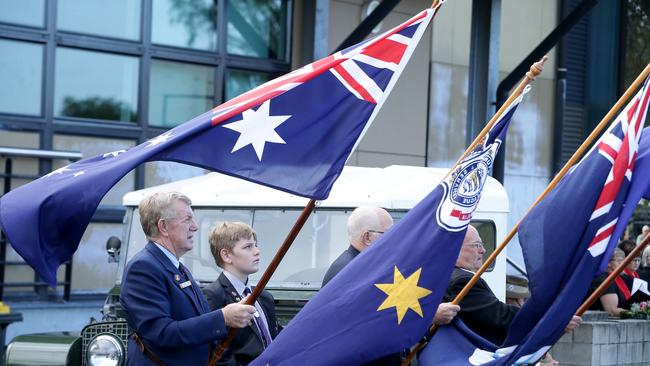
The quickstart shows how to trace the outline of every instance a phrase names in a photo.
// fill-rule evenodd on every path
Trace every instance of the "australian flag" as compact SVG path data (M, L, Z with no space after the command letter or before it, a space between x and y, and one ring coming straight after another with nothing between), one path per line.
M434 13L430 8L376 38L362 43L315 62L239 96L173 129L128 150L110 152L68 165L4 195L0 201L0 221L13 247L45 281L54 285L58 266L72 257L87 226L101 199L113 185L134 168L147 161L174 161L221 172L302 196L318 199L325 199L351 153L378 112L412 54Z
M390 354L397 353L415 344L425 333L431 324L462 244L467 226L478 204L484 184L488 178L492 163L509 125L510 120L523 96L520 96L493 126L481 144L458 165L451 174L387 232L359 255L324 287L306 305L263 353L250 365L312 365L358 365Z
M561 336L566 326L584 299L592 280L604 269L623 229L642 195L647 195L649 185L650 163L637 158L637 152L644 156L650 153L650 136L645 135L639 148L639 142L648 106L648 80L645 85L630 102L590 151L522 221L519 231L519 237L528 274L531 296L516 315L503 345L491 345L458 322L437 333L429 345L420 355L421 365L514 365L535 364ZM455 347L448 339L457 339Z

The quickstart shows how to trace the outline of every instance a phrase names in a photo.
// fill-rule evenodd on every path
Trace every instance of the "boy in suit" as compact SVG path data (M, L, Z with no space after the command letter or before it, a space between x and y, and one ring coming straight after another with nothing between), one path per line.
M238 303L252 292L248 280L248 276L259 271L260 252L255 231L247 224L240 222L225 222L216 225L209 234L209 240L211 251L216 263L223 271L216 281L203 289L211 309L218 309L233 303ZM233 366L247 365L254 359L261 354L278 332L278 327L272 294L264 290L255 303L256 313L254 318L250 325L238 331L234 339L217 364Z

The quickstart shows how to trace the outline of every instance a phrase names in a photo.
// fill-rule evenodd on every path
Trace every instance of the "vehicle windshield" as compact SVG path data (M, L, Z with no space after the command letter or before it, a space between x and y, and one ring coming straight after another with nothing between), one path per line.
M269 282L268 286L281 288L286 287L295 288L320 289L322 279L330 264L349 245L346 230L346 220L350 211L346 209L336 210L314 210L306 223ZM260 271L249 278L253 284L257 282L279 248L301 212L299 209L269 209L265 208L247 209L222 209L193 207L195 219L200 229L194 237L194 249L182 257L181 261L189 268L196 280L203 282L211 282L217 279L220 272L213 259L208 241L209 231L216 223L226 221L241 221L249 224L256 230L261 254ZM147 241L139 223L140 218L137 210L132 210L131 225L128 235L128 245L123 246L122 260L127 262L144 247Z
M249 278L253 284L257 282L271 261L300 214L301 209L271 208L222 208L192 207L199 229L194 237L194 249L182 257L181 261L188 267L197 281L204 282L211 282L216 280L220 272L213 259L208 241L209 230L216 224L225 221L242 221L252 226L256 231L261 254L260 270ZM316 209L309 218L267 285L271 288L311 289L320 290L323 277L330 265L349 245L346 229L346 222L351 209ZM139 223L140 219L137 209L129 208L125 222L131 225L126 237L127 245L122 246L121 260L119 274L121 278L124 266L136 253L143 249L147 241ZM486 246L486 257L493 251L495 243L495 227L493 222L480 220L473 222L481 234ZM393 218L398 221L406 212L403 211L390 211Z

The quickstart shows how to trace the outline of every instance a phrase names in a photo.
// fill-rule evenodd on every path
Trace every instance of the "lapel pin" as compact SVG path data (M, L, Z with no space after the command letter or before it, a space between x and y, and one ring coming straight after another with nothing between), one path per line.
M180 288L183 289L187 287L191 286L191 282L189 281L190 280L186 281L180 284Z
M176 274L175 273L174 278L177 282L180 281L180 275Z

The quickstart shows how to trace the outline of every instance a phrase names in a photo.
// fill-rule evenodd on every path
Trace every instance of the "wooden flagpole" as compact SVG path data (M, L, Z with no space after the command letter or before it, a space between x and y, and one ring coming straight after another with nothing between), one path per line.
M627 255L619 266L612 272L608 276L604 281L584 302L576 312L576 316L582 316L586 310L588 310L594 302L598 300L602 294L607 288L635 257L640 256L642 252L650 241L650 235L649 235Z
M315 200L311 199L297 220L281 246L276 253L273 259L265 271L257 284L245 302L248 305L253 305L263 290L283 258L302 228L315 207ZM236 328L229 328L227 338L221 342L216 350L212 353L208 362L209 365L215 364L222 356L224 352L233 340L237 330ZM434 0L431 6L435 11L434 16L436 15L439 8L446 0Z
M506 236L502 242L487 259L482 266L451 303L458 305L471 289L480 277L503 250L518 231L519 226L523 220L538 203L555 187L568 171L578 160L590 146L603 129L608 125L610 121L642 84L650 73L650 63L649 63L620 98L617 102L603 118L554 178L517 223ZM420 351L427 343L427 341L420 341L409 354L402 366L407 366L418 351ZM438 326L433 323L429 330L429 337L434 334Z
M311 199L303 210L285 239L282 245L276 253L273 259L265 271L257 284L251 293L247 298L245 304L249 305L253 305L263 290L280 263L302 228L315 207L315 200ZM221 357L234 338L237 328L229 328L227 338L220 343L218 347L212 355L208 364L211 365L216 365L216 363Z
M483 129L457 161L443 180L446 179L461 161L481 142L484 137L499 118L524 91L527 86L543 71L543 67L548 57L544 56L541 60L533 64L520 83L514 90L503 105L499 109L486 125ZM418 351L420 351L427 343L427 341L420 341L411 351L402 364L402 366L408 366ZM432 335L438 327L433 323L429 330L428 334ZM460 298L457 303L458 296L453 303L457 305L460 300ZM484 267L488 268L485 265L481 268L485 271Z

